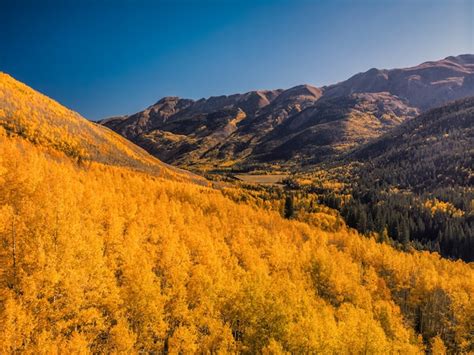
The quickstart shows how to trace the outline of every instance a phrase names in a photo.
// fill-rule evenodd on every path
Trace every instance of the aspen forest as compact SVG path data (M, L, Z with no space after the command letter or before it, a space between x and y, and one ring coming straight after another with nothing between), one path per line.
M335 210L323 207L300 218L284 218L278 206L266 206L245 197L246 191L208 182L202 178L167 166L108 130L90 122L2 73L0 83L0 353L57 354L228 353L413 354L474 353L474 264L442 258L438 253L409 249L402 251L372 236L363 236L346 225Z

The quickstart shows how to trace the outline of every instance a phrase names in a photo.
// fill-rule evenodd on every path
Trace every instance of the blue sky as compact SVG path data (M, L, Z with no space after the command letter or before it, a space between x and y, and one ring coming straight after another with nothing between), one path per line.
M0 69L91 119L136 112L155 102L164 95L197 98L261 89L285 88L304 83L320 86L343 80L356 73L374 67L383 68L404 67L463 53L474 53L474 1L468 0L313 0L254 0L150 1L90 0L26 1L0 0Z

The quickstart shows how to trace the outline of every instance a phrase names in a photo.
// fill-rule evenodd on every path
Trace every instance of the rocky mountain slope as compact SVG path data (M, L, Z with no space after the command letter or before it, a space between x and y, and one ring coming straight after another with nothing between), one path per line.
M104 119L101 123L125 136L165 162L190 169L203 170L221 168L247 169L264 164L287 168L317 163L349 151L390 130L407 119L415 117L421 112L451 100L474 95L474 55L462 55L403 69L383 70L374 69L358 74L343 82L322 88L303 85L286 90L254 91L247 93L193 100L167 96L145 110L132 115Z
M470 54L451 56L442 60L426 62L416 66L402 69L382 70L374 68L356 75L345 81L324 88L325 97L338 97L355 93L389 92L394 95L405 99L409 105L424 110L435 107L452 100L472 95L474 91L474 55Z
M388 93L384 93L355 94L334 98L323 98L307 109L290 117L263 138L260 143L253 151L252 161L261 162L273 161L294 162L300 164L313 164L338 155L372 139L398 125L407 118L413 118L419 110L408 106L400 99Z

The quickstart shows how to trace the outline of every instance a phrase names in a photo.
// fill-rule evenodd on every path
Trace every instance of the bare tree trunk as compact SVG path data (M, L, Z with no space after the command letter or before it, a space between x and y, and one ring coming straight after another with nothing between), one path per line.
M14 216L12 219L12 254L13 274L13 284L15 288L16 286L17 272L16 249L16 236Z
M13 216L12 219L12 254L13 274L13 280L12 285L14 290L16 290L17 284L17 279L16 260L16 240L15 221L15 216Z

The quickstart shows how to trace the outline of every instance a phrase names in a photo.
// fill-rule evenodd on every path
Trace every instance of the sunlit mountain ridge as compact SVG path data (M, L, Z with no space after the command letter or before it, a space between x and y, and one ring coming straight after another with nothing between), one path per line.
M129 116L120 116L107 119L100 122L141 146L156 157L168 163L196 171L223 170L257 170L261 168L294 171L326 161L330 161L364 144L423 112L454 100L474 95L474 55L466 54L424 63L410 68L383 70L374 68L339 83L319 88L309 85L301 85L285 90L263 90L227 96L223 95L197 100L184 99L176 97L165 97L144 110Z

